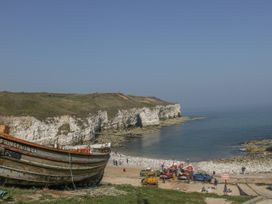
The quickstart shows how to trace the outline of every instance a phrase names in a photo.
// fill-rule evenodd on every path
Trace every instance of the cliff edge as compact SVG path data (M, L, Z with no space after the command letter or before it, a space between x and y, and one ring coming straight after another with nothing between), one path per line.
M9 126L11 135L37 143L52 146L57 145L61 146L68 145L76 145L86 143L90 143L98 132L109 129L122 129L127 128L152 126L160 124L160 120L164 120L181 116L181 109L180 105L171 103L152 97L144 97L130 96L119 93L99 94L65 94L43 93L20 93L0 92L0 124L4 124Z

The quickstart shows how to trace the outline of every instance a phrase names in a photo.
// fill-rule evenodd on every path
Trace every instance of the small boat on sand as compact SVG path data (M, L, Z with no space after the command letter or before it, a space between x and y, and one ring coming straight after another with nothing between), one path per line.
M37 144L20 139L19 139L8 134L8 131L0 131L0 184L3 185L28 186L51 186L55 187L60 186L90 186L97 185L101 180L103 176L104 170L110 156L110 144L106 144L98 145L76 149L61 149L53 148Z

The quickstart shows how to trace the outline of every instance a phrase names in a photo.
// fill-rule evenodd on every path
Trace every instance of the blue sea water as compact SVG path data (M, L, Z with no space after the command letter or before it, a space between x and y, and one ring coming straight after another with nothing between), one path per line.
M260 108L242 109L243 110L222 111L198 112L184 114L186 115L197 116L204 116L205 119L191 121L181 124L161 128L158 132L144 135L142 138L135 138L127 142L126 145L118 150L123 153L134 156L141 156L155 158L171 159L197 161L223 158L243 154L240 150L240 144L245 141L255 139L259 139L272 138L272 108Z

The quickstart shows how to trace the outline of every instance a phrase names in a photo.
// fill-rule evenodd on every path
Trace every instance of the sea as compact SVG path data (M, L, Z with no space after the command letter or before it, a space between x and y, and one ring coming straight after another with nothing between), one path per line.
M146 134L139 138L134 138L126 142L124 146L117 150L125 155L136 156L164 159L182 160L187 161L201 161L226 158L233 156L246 154L241 149L241 143L249 140L262 139L272 139L272 107L256 107L254 108L247 108L228 110L216 110L208 111L186 112L182 114L194 117L205 117L202 119L189 121L181 124L163 127L157 132Z

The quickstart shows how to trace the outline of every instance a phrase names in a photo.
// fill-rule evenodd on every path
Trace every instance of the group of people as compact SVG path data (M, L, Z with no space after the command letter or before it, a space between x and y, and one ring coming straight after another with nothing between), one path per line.
M212 187L208 187L208 189L205 188L205 186L202 187L201 192L206 193L212 192L211 191L211 189L216 189L218 182L218 181L215 177L214 182L214 187L210 188ZM233 192L232 191L230 188L229 189L226 182L224 185L223 191L224 195L228 195Z
M113 160L113 164L114 166L118 166L118 164L121 165L121 161L120 159L118 163L118 160L114 159Z
M113 164L114 166L118 166L119 165L120 167L123 163L123 161L122 160L113 159ZM129 162L128 157L126 160L127 165Z

